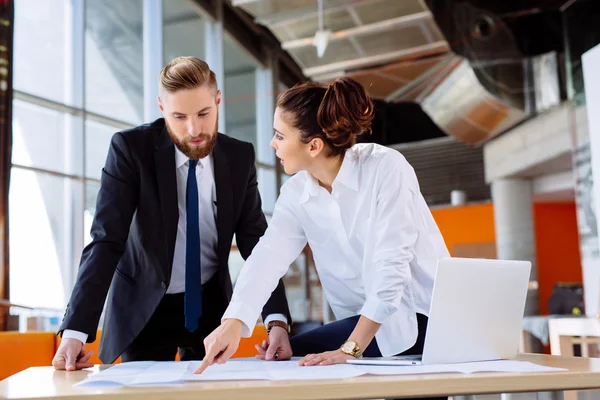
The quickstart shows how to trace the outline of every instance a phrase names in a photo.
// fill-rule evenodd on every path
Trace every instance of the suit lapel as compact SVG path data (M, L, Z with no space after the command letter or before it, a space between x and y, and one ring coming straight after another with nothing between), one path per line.
M220 144L220 133L216 145L213 151L215 184L216 186L217 208L218 254L220 260L227 261L227 255L231 249L228 246L230 237L232 236L232 227L233 195L230 168L225 154Z
M175 165L175 149L165 126L162 130L158 139L154 155L158 187L158 191L166 237L167 261L169 266L168 271L170 277L171 266L173 259L179 215L178 211L177 196L177 179Z

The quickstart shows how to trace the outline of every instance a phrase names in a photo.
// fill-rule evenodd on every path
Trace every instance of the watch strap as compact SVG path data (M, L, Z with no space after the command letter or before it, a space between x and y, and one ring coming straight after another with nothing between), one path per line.
M268 335L270 333L272 328L276 326L280 327L284 329L285 329L288 334L290 333L290 328L288 324L282 321L277 320L273 320L269 322L267 327L267 331Z

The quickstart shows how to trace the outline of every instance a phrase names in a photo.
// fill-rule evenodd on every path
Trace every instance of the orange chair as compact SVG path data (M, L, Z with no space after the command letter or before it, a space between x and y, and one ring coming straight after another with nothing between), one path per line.
M232 357L234 358L249 357L253 357L258 353L254 345L259 345L268 338L266 327L262 324L257 324L255 328L251 337L247 338L242 338L240 345L237 350Z
M46 366L50 365L55 352L55 334L50 332L32 332L24 334L16 332L0 332L0 380L4 379L18 372L33 366Z

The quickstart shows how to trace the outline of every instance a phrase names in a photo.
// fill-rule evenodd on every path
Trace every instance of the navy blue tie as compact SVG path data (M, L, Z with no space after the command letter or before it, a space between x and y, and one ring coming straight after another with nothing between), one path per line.
M198 160L189 160L186 195L186 254L185 277L185 326L190 332L194 332L198 326L198 321L202 314L201 272L199 214L198 187L195 173Z

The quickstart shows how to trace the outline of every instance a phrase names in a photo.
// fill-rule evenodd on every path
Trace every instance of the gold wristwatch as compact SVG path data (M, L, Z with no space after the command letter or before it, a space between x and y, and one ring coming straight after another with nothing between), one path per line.
M363 357L362 350L361 352L360 348L356 342L352 341L347 341L341 346L340 350L344 353L349 355L355 358L360 359Z

